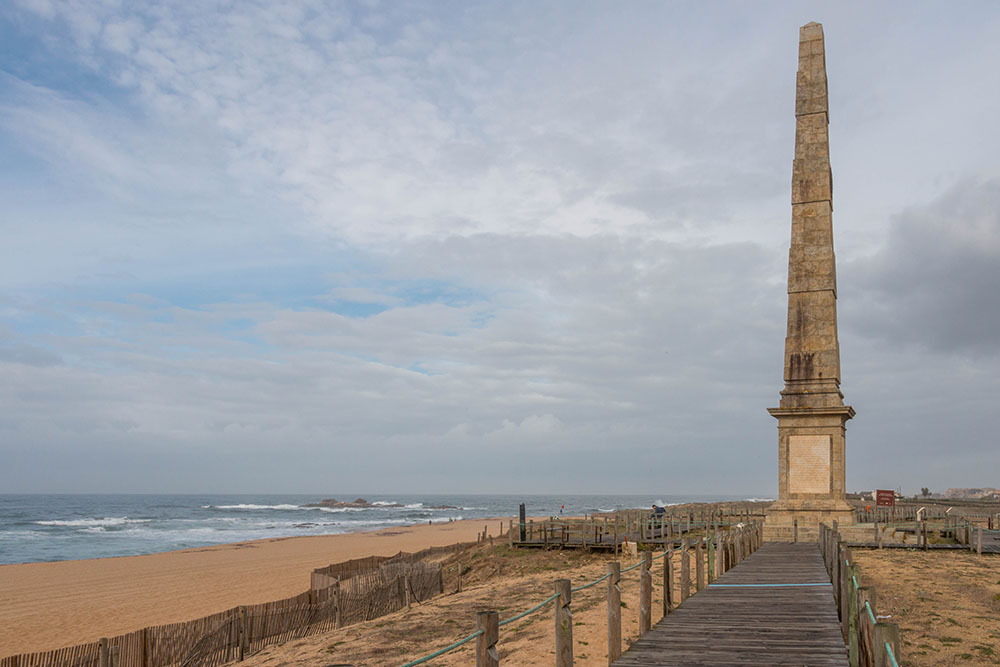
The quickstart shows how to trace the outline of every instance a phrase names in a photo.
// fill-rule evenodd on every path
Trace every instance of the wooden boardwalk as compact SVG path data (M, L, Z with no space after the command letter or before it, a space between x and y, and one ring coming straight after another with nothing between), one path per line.
M982 552L987 553L1000 554L1000 530L983 530L983 539Z
M613 664L617 666L718 665L773 665L848 666L847 654L839 623L831 586L817 543L766 543L744 561L725 573L712 585L688 599L641 638Z

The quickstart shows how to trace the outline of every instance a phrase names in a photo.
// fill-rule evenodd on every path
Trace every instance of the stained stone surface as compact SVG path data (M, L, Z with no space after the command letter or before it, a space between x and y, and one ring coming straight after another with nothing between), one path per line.
M830 435L791 435L789 439L789 493L829 493L831 489L830 466L832 439Z
M844 405L840 385L841 375L837 317L836 266L833 239L833 187L828 134L829 111L823 28L817 22L801 27L795 105L796 135L791 188L792 217L788 272L788 305L783 388L779 407L768 411L779 420L779 498L768 511L768 525L787 525L797 520L803 526L836 519L842 523L852 523L850 506L845 501L845 422L855 414L852 408Z

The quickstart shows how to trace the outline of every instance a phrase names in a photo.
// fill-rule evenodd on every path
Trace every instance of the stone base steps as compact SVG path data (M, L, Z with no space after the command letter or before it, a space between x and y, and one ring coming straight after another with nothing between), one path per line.
M872 524L857 524L849 526L840 526L839 531L843 540L849 543L875 543L875 534ZM763 538L765 542L794 542L794 527L780 524L776 525L764 523ZM917 540L915 534L887 529L882 533L883 544L916 544ZM816 542L819 538L819 526L807 526L799 525L798 530L798 542Z
M795 531L793 526L781 525L770 525L765 523L763 530L763 538L765 542L791 542L795 541ZM797 533L797 538L798 542L818 542L819 536L819 530L818 526L803 526L799 525Z

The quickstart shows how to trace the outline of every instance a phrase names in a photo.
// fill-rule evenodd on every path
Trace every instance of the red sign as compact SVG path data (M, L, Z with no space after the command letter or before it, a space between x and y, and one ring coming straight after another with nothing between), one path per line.
M876 506L883 507L894 507L895 501L895 493L891 490L876 490Z

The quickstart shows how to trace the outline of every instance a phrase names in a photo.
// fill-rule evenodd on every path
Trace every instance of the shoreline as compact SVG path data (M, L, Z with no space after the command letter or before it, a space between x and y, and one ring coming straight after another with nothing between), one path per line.
M0 565L0 657L59 648L131 632L144 627L191 620L237 606L278 600L309 590L311 570L354 558L418 551L428 547L475 541L485 525L489 535L497 537L499 527L514 517L508 516L391 527L376 530L326 535L277 537L138 555Z
M467 522L495 522L501 519L505 521L511 519L511 516L504 516L436 522L432 524L417 523L394 525L377 528L360 529L338 533L301 535L286 535L228 542L213 543L146 553L139 553L39 561L33 561L9 563L0 563L0 574L3 568L15 566L44 565L112 560L127 558L144 558L184 552L199 552L208 550L250 546L262 543L277 542L285 540L305 540L316 538L346 537L372 534L403 529L422 528L451 525ZM540 517L527 517L527 519L540 520Z

